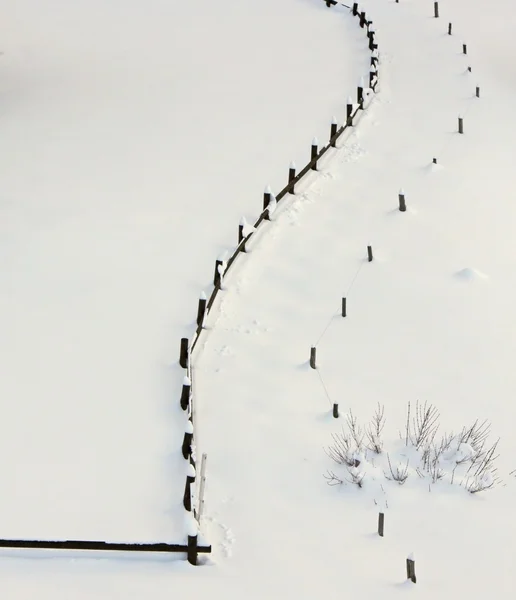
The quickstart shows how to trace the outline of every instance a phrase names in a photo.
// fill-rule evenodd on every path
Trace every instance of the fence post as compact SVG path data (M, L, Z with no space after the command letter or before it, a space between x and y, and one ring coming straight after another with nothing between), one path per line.
M333 405L333 417L335 418L339 418L339 414L338 405L339 404L335 403Z
M415 564L414 556L413 554L409 555L409 556L406 561L407 575L407 579L409 579L414 583L416 583Z
M316 349L315 347L311 347L310 360L310 366L312 369L316 369Z
M346 126L352 126L353 124L353 105L352 98L348 96L346 107ZM357 96L361 93L359 88L357 88Z
M338 125L335 115L332 119L330 133L330 143L331 147L336 147L336 140L332 139L336 136L337 133Z
M463 54L466 55L467 53L467 45L465 44L463 44Z
M199 298L198 307L197 317L196 321L198 327L202 327L204 321L206 310L207 301L206 294L202 291Z
M215 266L214 279L214 285L217 289L221 287L222 280L222 276L221 271L223 268L223 261L218 259L217 258Z
M364 98L363 99L364 89L364 82L362 77L357 88L357 101L359 105L359 108L363 110L364 106L363 104Z
M368 262L372 262L373 260L373 255L372 246L368 245L370 246L367 246L368 258Z
M360 13L360 27L363 29L366 23L366 15L365 11Z
M369 75L369 86L372 90L373 88L373 82L374 78L376 75L376 70L375 66L371 66L370 68Z
M318 150L318 141L316 137L314 137L312 141L311 148L311 161L312 161L317 158ZM317 170L317 160L312 167L311 169L315 171Z
M342 300L342 309L341 311L342 317L346 317L347 315L347 301L345 297L343 297Z
M182 393L181 391L180 405L183 410L187 410L190 402L191 382L188 376L185 376L183 380Z
M196 520L192 517L188 524L188 531L187 554L187 559L189 563L193 565L197 565L198 551L198 528Z
M452 35L452 23L449 23L448 26L448 35Z
M404 212L406 211L406 205L405 198L405 194L403 189L400 189L399 192L399 211Z
M459 134L463 134L464 130L463 123L463 119L460 115L458 118L458 132Z
M191 485L195 482L196 472L194 466L188 462L184 494L183 503L185 510L192 512L192 502Z
M479 98L480 96L480 88L478 85L476 88L476 97Z
M358 3L353 3L352 10L353 17L358 15Z
M193 439L193 424L191 420L188 420L185 426L184 438L182 445L182 453L184 458L187 460L191 453L191 446Z
M380 537L384 537L384 513L380 512L379 514L378 521L378 534Z
M437 1L435 2L434 3L434 16L435 18L439 18L439 5Z
M180 357L179 362L181 367L186 369L187 367L188 369L188 345L189 341L188 338L181 338L180 353Z
M294 161L292 161L290 165L289 170L288 183L291 184L295 178L296 176L296 166ZM295 185L294 183L290 189L290 193L293 194L295 193Z

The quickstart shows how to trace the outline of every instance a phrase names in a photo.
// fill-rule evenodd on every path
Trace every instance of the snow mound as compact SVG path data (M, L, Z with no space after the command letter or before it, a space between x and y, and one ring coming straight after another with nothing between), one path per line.
M455 275L456 278L464 281L468 281L483 280L488 279L487 275L476 269L472 268L465 268L456 272Z

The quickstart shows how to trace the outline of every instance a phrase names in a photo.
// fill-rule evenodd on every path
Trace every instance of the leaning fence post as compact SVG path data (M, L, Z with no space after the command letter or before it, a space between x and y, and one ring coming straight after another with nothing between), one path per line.
M463 123L463 119L460 115L458 118L458 132L459 134L463 134L464 130Z
M435 2L434 3L434 16L435 18L439 18L439 5L437 1Z
M347 315L347 301L345 297L343 297L342 300L342 309L341 311L342 317L346 317Z
M191 447L193 439L193 424L191 420L188 420L185 426L184 438L182 445L182 453L184 458L187 460L191 453Z
M193 517L189 520L188 527L187 559L189 563L193 565L197 565L198 551L198 526L196 521Z
M335 137L337 133L338 125L335 115L332 119L330 133L330 143L331 147L336 147L336 140L333 138Z
M410 554L406 561L407 577L407 579L409 579L414 583L416 583L415 564L414 554Z
M183 410L187 410L190 402L191 382L188 376L185 376L183 380L182 393L181 391L180 405Z
M312 369L316 369L316 347L311 347L310 360L310 366Z
M296 175L296 166L294 161L292 161L289 168L289 172L288 181L289 185L292 184L291 188L289 190L291 194L295 194L295 184L293 183L295 179Z
M399 211L404 212L406 211L406 205L405 198L405 194L403 189L401 189L400 188L398 198L399 196Z
M384 537L384 513L380 512L378 518L378 534L380 537Z
M318 140L315 136L312 141L311 148L311 162L317 159L318 149ZM316 160L314 164L311 168L311 169L316 171L317 169L317 162Z
M370 246L367 246L368 258L368 262L372 262L373 260L373 255L372 246L368 245Z
M180 360L179 360L181 368L188 368L188 346L189 342L188 338L181 338L180 353Z

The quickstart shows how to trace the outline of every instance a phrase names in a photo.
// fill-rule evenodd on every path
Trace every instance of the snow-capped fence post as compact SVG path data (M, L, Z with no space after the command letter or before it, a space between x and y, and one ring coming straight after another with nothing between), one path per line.
M352 98L348 97L347 101L346 110L346 126L352 126L353 124L353 107ZM360 92L360 88L358 88L357 96L364 92Z
M463 120L463 119L460 115L458 118L458 132L459 134L463 134L464 133Z
M380 512L378 518L378 534L380 537L384 537L384 513Z
M365 11L364 11L360 13L360 27L363 29L366 23L366 15Z
M333 417L335 418L339 418L339 414L338 405L339 404L335 403L333 405Z
M364 103L364 82L362 77L361 79L358 86L357 87L357 101L359 105L359 108L363 110L364 106L363 101Z
M220 288L221 286L222 280L222 276L221 272L223 269L223 261L217 258L215 266L214 279L214 284L215 288Z
M476 97L479 98L480 96L480 88L478 85L476 88Z
M358 3L353 3L352 8L352 14L353 16L357 16L358 14Z
M406 563L407 575L407 579L409 579L414 583L416 583L415 564L414 555L412 554L407 558Z
M331 147L336 147L336 140L333 138L335 137L337 133L338 125L335 115L332 119L330 133L330 143Z
M183 500L183 506L188 512L192 512L192 498L191 487L194 482L196 477L196 473L195 469L193 465L189 463L187 469L187 474L186 478L184 495Z
M449 23L448 26L448 35L452 35L452 23Z
M202 291L199 298L197 316L196 322L198 327L202 327L205 318L207 301L206 294Z
M370 68L369 75L369 86L372 90L373 88L373 82L376 75L376 70L375 66L371 66Z
M370 246L367 246L368 258L368 262L372 262L373 260L373 255L372 246L368 245Z
M467 53L467 45L465 44L463 44L463 54L466 55Z
M311 347L310 360L310 366L312 369L316 369L316 347Z
M296 166L294 161L292 161L289 168L289 172L288 181L289 185L292 184L292 186L289 190L291 194L295 194L295 185L293 182L296 176Z
M198 528L197 523L193 517L188 524L188 527L187 558L188 562L193 565L197 565L198 551Z
M311 168L312 170L316 171L317 169L317 161L314 159L317 159L318 151L318 141L316 137L314 137L312 141L311 148L311 162L315 160L315 162Z
M185 427L184 437L182 445L182 451L183 457L187 460L191 453L191 447L193 439L193 424L191 420L188 420Z
M204 509L204 496L206 477L206 470L207 454L203 452L201 464L200 482L198 511L197 516L199 524L201 523L202 516Z
M368 32L369 46L369 50L372 51L374 50L374 35L375 31L373 28L369 28Z
M270 202L271 196L271 189L269 185L268 184L265 188L263 196L263 210L265 211L267 208Z
M399 211L404 212L406 211L406 207L405 194L403 189L400 189L398 196L399 200Z
M187 410L190 402L191 382L188 376L184 376L183 382L180 403L182 410Z
M347 301L345 297L343 297L342 300L342 309L341 311L342 317L346 317L347 315Z
M435 18L439 18L439 5L437 1L435 2L434 3L434 16Z
M186 369L187 367L188 369L188 346L189 342L188 338L181 338L180 351L180 357L179 362L181 367Z

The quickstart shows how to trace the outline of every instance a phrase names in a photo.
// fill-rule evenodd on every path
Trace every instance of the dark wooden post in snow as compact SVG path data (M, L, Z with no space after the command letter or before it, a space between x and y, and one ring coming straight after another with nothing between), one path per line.
M400 189L399 192L399 211L404 212L406 211L406 205L405 198L405 194L403 189Z
M378 535L381 537L385 536L384 535L384 513L380 512L379 514L378 521Z
M407 558L406 562L407 574L407 579L409 579L414 583L416 583L415 562L413 554L412 554Z
M433 164L437 164L437 158L434 157L432 160Z
M239 245L244 241L245 237L244 230L247 223L245 217L242 217L239 224L238 233L238 245ZM245 244L242 245L241 251L245 253L246 251Z
M315 347L311 347L310 360L310 366L312 369L316 369L316 349Z
M189 342L188 338L181 338L180 353L180 360L179 360L181 368L188 368L188 346Z
M197 565L198 551L198 529L197 522L192 515L188 525L187 557L188 562L193 565Z
M379 58L379 53L377 49L374 49L371 55L371 64L377 65Z
M343 297L342 300L342 309L341 311L342 317L346 317L347 315L347 301L345 297Z
M463 54L466 55L467 53L467 45L465 44L463 44Z
M361 12L360 15L360 27L363 29L366 23L366 14L365 12Z
M369 46L369 50L372 51L374 50L374 28L370 27L368 31Z
M479 98L480 96L480 88L478 85L476 88L476 97Z
M459 134L463 134L464 130L463 123L463 119L460 115L458 118L458 132Z
M369 86L372 90L373 84L373 82L376 75L376 68L373 66L370 67L369 76Z
M435 2L434 3L434 16L435 18L439 18L439 5L437 1Z
M183 380L183 384L182 389L180 403L182 409L187 411L190 402L191 382L187 375Z
M217 289L221 287L222 279L223 261L218 259L217 258L215 266L214 279L214 285Z
M363 105L364 99L364 82L362 77L361 79L358 86L357 87L357 101L359 105L359 108L363 110L364 108L364 103Z
M353 17L358 15L358 3L353 3L352 10Z
M193 438L193 425L192 421L188 420L185 427L184 437L182 445L182 452L184 459L188 459L191 453L191 446Z
M449 23L448 26L448 35L452 35L452 23Z
M372 246L367 246L368 258L368 262L372 262L373 260L373 255Z
M196 474L195 468L192 464L188 463L187 472L183 502L184 507L188 512L192 511L192 502L191 485L195 482Z
M202 327L204 320L206 311L207 301L206 294L203 292L201 292L199 299L198 305L198 309L196 322L198 327Z
M353 105L352 98L348 96L346 107L346 126L352 126L353 124ZM357 96L361 93L359 87L357 90ZM362 92L363 94L363 89Z
M263 200L263 210L265 210L268 206L270 202L271 194L271 189L269 185L267 185L264 191Z
M336 136L337 133L338 125L335 115L332 119L330 133L330 143L331 147L336 147L336 140L332 139Z
M339 418L339 415L338 404L334 403L333 406L333 417L335 418Z
M292 161L290 165L289 170L288 182L289 184L293 183L294 180L296 176L296 166L294 161ZM292 184L292 186L290 189L290 193L293 194L295 193L295 184Z
M318 141L316 137L314 137L312 141L311 148L311 161L312 161L317 158L318 150ZM317 160L312 167L311 169L316 171L317 169Z

